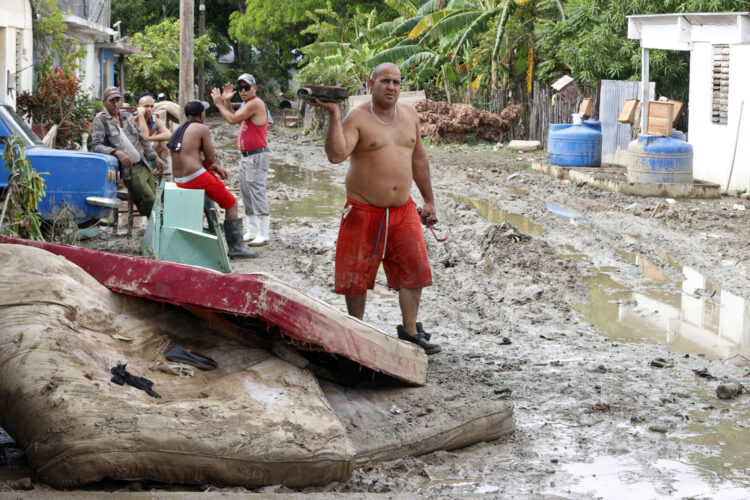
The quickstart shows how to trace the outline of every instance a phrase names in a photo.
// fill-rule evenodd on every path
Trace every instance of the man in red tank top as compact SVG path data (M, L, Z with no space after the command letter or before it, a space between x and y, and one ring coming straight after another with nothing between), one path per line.
M268 112L265 103L256 95L257 87L255 79L252 75L245 73L238 78L236 88L228 82L222 89L214 88L211 93L213 101L227 122L231 124L240 124L237 142L238 148L241 153L239 183L247 221L248 230L243 237L249 246L261 246L267 244L269 237L270 218L268 201L266 193L266 182L270 159L266 139L268 128ZM237 111L233 111L230 100L238 92L244 104Z

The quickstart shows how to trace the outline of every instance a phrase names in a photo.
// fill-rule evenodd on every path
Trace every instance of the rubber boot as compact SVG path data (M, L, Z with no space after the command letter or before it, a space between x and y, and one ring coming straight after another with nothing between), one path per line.
M204 214L207 220L208 228L208 232L214 233L215 229L214 224L210 212L212 208L216 209L213 201L206 195L204 195Z
M247 230L243 236L243 241L248 242L254 240L258 234L259 217L256 215L246 215L247 225Z
M249 246L254 247L266 245L269 239L270 216L267 215L263 216L258 216L259 221L258 228L258 233L257 237L247 244Z
M225 220L224 227L228 250L228 255L230 259L247 258L254 258L258 256L258 252L256 251L247 249L242 240L242 219L238 218L237 219Z

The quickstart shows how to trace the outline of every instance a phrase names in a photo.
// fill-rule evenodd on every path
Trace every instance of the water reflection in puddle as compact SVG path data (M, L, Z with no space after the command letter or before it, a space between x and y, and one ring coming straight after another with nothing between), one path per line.
M522 232L528 234L540 235L544 233L544 228L540 225L535 223L523 215L512 213L500 208L489 200L472 198L459 195L451 194L450 196L456 201L470 206L481 216L491 222L498 223L509 222L515 226Z
M329 171L316 171L293 165L272 161L270 166L274 173L269 173L269 185L276 183L275 191L283 194L283 200L271 200L271 210L273 215L284 218L338 218L346 201L344 182L344 172L338 173L333 173Z
M589 288L590 302L576 304L575 308L580 312L605 335L614 339L646 340L667 344L678 352L706 354L710 359L725 359L739 354L750 359L750 308L745 300L726 291L719 290L694 269L671 262L681 271L685 278L682 282L676 283L648 261L623 251L617 251L632 263L640 267L644 282L636 291L618 283L612 277L609 269L597 269L593 276L585 278Z
M658 460L651 465L652 472L651 477L643 478L643 464L631 458L603 456L595 458L591 463L562 464L561 471L571 476L559 486L550 488L543 493L562 495L563 498L604 498L618 500L669 498L703 498L710 494L712 498L733 499L746 499L748 493L746 489L736 487L726 481L708 481L703 476L706 472L693 466L672 460ZM662 480L654 480L652 476L656 476ZM716 479L715 475L710 474L712 479Z
M613 339L656 342L668 345L678 352L705 354L710 359L727 359L729 363L746 364L750 354L750 308L746 300L717 287L693 268L681 265L668 255L658 256L683 274L683 281L672 279L647 260L620 249L618 253L633 265L639 266L643 281L635 288L623 285L613 278L615 268L599 267L592 276L586 278L591 302L574 305L603 334ZM740 406L729 411L737 412L731 419L719 418L710 412L724 411L713 407L717 404L711 390L702 396L708 409L690 412L689 423L675 439L703 447L705 451L695 452L689 458L696 466L660 460L663 469L675 471L675 478L661 490L654 489L653 484L641 482L622 461L607 457L599 458L592 464L573 464L566 471L581 479L570 492L598 495L606 492L605 498L677 498L721 494L713 498L750 498L748 490L731 486L728 481L749 486L747 471L750 455L750 429L744 423L750 421L750 409ZM626 492L620 497L612 492ZM572 252L567 245L562 251Z

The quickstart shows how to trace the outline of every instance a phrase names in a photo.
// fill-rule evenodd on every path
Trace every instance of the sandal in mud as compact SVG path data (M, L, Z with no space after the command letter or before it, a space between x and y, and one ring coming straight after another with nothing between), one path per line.
M212 359L198 353L188 351L177 345L172 345L165 353L165 358L169 361L178 363L182 363L196 367L202 370L212 370L218 368L218 363Z

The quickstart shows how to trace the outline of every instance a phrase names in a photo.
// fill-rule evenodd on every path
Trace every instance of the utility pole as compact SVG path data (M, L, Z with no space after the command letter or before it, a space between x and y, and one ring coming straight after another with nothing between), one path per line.
M180 61L179 84L179 101L181 121L185 120L184 109L186 103L194 99L194 73L193 69L194 53L194 5L193 0L180 0Z
M202 102L205 96L204 65L202 61L201 61L200 69L200 73L198 76L198 97ZM206 9L205 4L205 0L200 0L199 11L199 36L205 35L205 13Z

